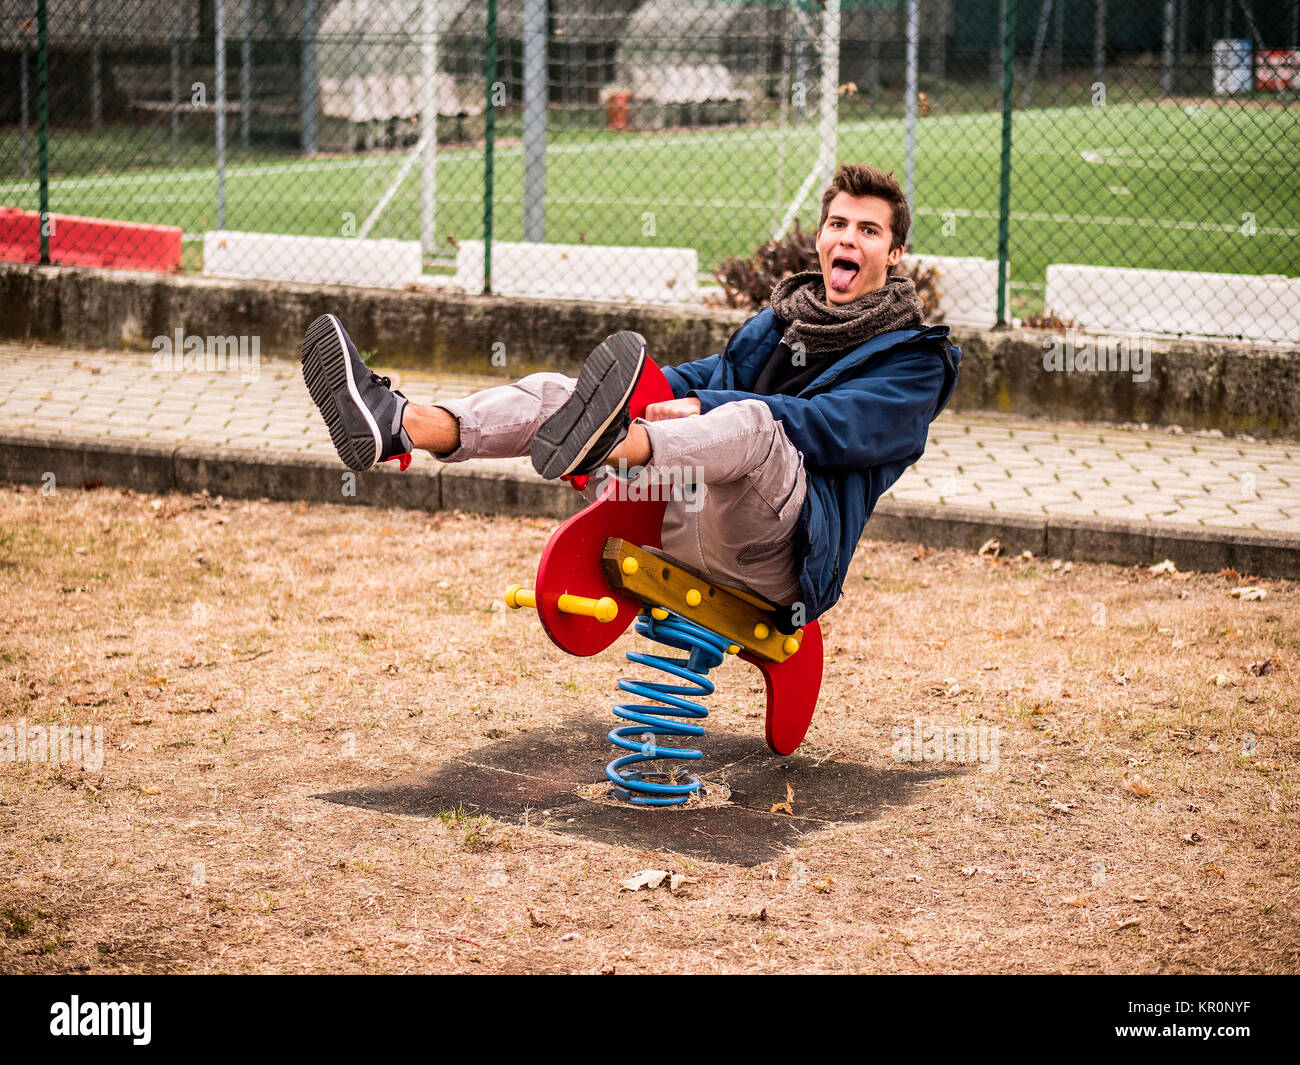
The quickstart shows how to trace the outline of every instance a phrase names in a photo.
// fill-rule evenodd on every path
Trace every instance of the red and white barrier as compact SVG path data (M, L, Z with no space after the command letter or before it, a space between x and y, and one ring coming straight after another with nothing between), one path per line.
M60 265L171 272L179 269L181 264L182 231L179 227L144 224L55 214L48 216L50 262ZM0 261L36 263L40 261L41 220L38 212L2 207L0 211Z

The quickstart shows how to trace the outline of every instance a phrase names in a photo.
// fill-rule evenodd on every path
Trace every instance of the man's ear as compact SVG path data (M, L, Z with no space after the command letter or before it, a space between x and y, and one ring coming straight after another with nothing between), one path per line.
M901 246L891 249L887 256L887 264L891 267L898 264L904 252L904 248Z

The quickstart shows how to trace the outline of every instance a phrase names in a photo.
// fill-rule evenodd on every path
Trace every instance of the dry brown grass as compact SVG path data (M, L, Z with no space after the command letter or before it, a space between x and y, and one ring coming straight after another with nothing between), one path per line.
M702 863L448 811L438 818L398 818L310 798L429 770L487 742L585 713L606 721L621 654L579 662L553 649L532 618L492 607L506 583L530 574L551 523L350 508L146 497L114 491L5 489L0 494L0 723L103 725L103 769L0 761L0 971L843 971L1294 972L1298 969L1297 664L1300 660L1297 585L1268 580L1263 602L1229 598L1235 575L1149 575L1145 569L985 558L867 542L854 562L845 601L828 616L828 679L804 753L904 772L890 757L894 728L925 722L998 726L1000 766L948 776L925 787L918 802L817 833L786 857L751 868ZM715 727L758 733L761 708L749 666L722 666ZM620 880L647 866L687 873L680 891L619 892Z

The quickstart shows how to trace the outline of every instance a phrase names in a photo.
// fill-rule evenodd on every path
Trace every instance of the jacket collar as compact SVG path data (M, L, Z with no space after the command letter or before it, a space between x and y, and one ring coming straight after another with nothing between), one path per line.
M957 369L947 338L950 331L947 326L931 326L918 329L897 330L877 335L830 364L825 371L803 390L802 396L821 389L842 376L856 373L865 364L881 354L900 347L919 344L941 350L949 378L955 380ZM754 327L753 332L743 326L737 337L734 370L734 384L742 388L752 386L762 368L780 343L782 336L773 312L768 306L747 324Z
M879 355L892 352L906 346L916 346L939 347L943 349L945 363L951 363L951 357L946 339L950 331L947 326L932 326L918 329L895 330L875 336L836 361L803 390L803 394L821 389L843 376L853 375ZM944 341L941 345L931 345L925 342L934 340ZM955 366L952 370L955 377Z

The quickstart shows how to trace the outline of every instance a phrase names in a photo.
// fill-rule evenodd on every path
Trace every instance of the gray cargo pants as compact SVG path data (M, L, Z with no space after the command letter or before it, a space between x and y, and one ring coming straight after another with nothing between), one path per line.
M629 494L659 492L651 498L669 498L662 530L663 550L724 584L743 587L778 606L787 606L801 599L793 548L794 534L806 495L806 478L802 457L766 404L756 399L724 404L701 416L657 421L638 420L649 436L652 454L644 472L629 487ZM458 419L461 443L456 452L435 456L443 461L527 456L538 427L568 399L576 381L559 373L540 373L460 399L435 404ZM590 499L603 481L593 478L586 493Z

